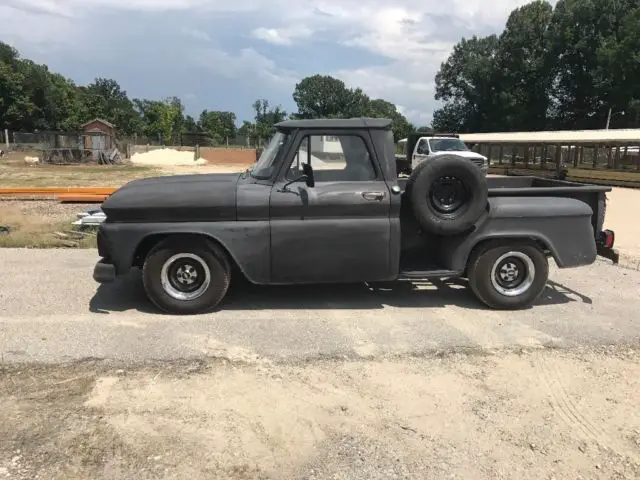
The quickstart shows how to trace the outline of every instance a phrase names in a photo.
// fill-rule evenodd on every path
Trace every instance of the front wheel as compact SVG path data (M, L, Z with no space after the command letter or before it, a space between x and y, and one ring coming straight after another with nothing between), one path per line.
M480 247L473 253L470 259L468 269L468 277L471 289L478 299L491 308L500 309L518 309L527 307L532 305L544 290L548 277L548 262L545 254L535 242L522 242L504 241L502 242L491 242Z
M203 241L193 241L189 239L170 239L159 244L148 254L143 267L143 284L148 297L157 307L166 312L176 314L198 314L214 309L226 295L230 281L230 266L225 254L213 245Z

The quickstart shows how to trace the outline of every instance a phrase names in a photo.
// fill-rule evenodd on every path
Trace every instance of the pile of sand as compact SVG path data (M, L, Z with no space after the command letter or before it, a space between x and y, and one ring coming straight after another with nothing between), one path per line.
M185 166L204 165L208 162L202 158L194 160L194 151L179 151L168 148L164 148L142 153L137 153L131 156L131 161L133 164L166 166Z

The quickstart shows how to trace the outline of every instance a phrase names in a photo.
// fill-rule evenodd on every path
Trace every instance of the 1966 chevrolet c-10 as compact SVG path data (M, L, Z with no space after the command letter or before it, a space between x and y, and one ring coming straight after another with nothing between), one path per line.
M398 178L390 119L345 119L291 120L276 124L276 133L255 164L245 172L233 174L198 174L134 180L119 189L101 206L107 218L98 231L99 260L93 274L97 282L111 282L134 267L141 268L145 291L157 307L170 313L191 314L213 310L224 298L233 275L240 275L257 284L375 282L452 277L464 277L479 300L492 308L513 309L530 306L542 292L548 279L548 260L551 256L561 269L591 264L599 254L611 257L615 234L603 228L607 188L533 177L486 177L469 158L447 154L419 164L408 178Z

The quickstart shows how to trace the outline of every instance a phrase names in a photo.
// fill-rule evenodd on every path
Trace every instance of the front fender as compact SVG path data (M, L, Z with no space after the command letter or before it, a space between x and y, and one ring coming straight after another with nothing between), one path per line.
M568 268L591 264L596 260L597 254L595 237L591 220L593 212L590 206L579 200L569 198L547 197L491 197L489 213L475 231L453 239L444 246L444 259L451 271L463 271L466 267L469 256L475 247L481 243L491 239L520 238L533 239L548 249L559 267Z
M161 238L171 235L193 235L202 236L218 243L228 252L232 259L251 282L258 283L268 283L270 276L270 242L268 221L229 222L149 223L103 223L100 228L99 239L99 254L114 264L118 276L127 273L134 264L136 253L141 246L152 237Z

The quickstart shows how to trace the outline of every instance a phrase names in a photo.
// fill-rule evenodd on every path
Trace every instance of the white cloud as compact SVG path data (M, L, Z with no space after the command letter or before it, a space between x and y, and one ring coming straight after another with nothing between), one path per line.
M211 42L212 40L211 36L207 33L203 31L196 28L190 28L185 26L181 30L181 32L184 36L189 37L195 40L206 42Z
M250 76L270 81L276 84L293 87L297 79L295 72L279 68L275 62L250 48L242 49L239 54L232 55L220 49L214 48L193 48L189 52L193 64L198 65L203 69L215 72L219 76L230 78L239 78L245 76Z
M465 30L469 36L477 32L500 31L511 10L528 0L494 0L488 9L486 2L479 0L451 0L446 2L431 0L401 0L392 5L385 0L315 0L304 4L305 8L277 8L278 16L266 15L266 20L271 20L273 24L263 26L255 36L271 43L284 45L299 44L310 38L332 39L336 44L378 55L386 59L386 63L354 68L328 69L323 65L319 65L319 71L337 76L352 86L359 86L371 96L384 98L397 104L406 105L406 116L418 123L429 123L433 111L438 105L434 98L434 76ZM291 25L306 33L297 38L293 35L287 36L285 32L292 30ZM283 2L275 0L274 10Z
M4 6L11 9L28 13L49 15L66 17L70 18L74 17L73 12L69 5L52 0L4 0Z
M67 32L73 31L74 20L63 11L59 14L42 10L16 9L11 3L9 5L0 5L0 23L2 30L2 40L10 44L25 43L33 46L35 50L39 51L41 47L54 48L59 45L63 45L73 42L73 36Z
M282 0L242 0L235 2L219 0L3 0L0 9L0 24L6 39L27 43L37 50L62 44L66 47L81 42L91 31L82 20L94 19L99 11L178 12L184 16L192 16L195 23L206 15L212 15L212 22L221 15L227 23L236 18L250 21L245 31L238 30L238 36L254 38L276 46L302 48L309 44L308 55L313 59L313 41L331 42L344 58L346 48L359 62L352 68L335 68L328 64L318 64L316 72L336 75L352 86L361 86L370 96L379 97L404 106L406 115L416 122L426 123L437 104L433 98L435 74L461 36L501 30L510 11L529 0L494 0L489 4L482 0L399 0L392 5L386 0L309 0L305 2L293 2ZM215 25L206 31L183 24L165 34L191 37L192 47L184 53L196 64L214 71L221 76L251 76L281 86L294 85L298 78L297 73L282 68L253 48L246 48L232 56L216 44ZM375 64L362 66L358 51L379 56Z
M309 28L301 25L282 28L281 29L260 27L253 30L251 35L255 38L277 45L293 45L295 40L303 39L311 37L316 32Z

